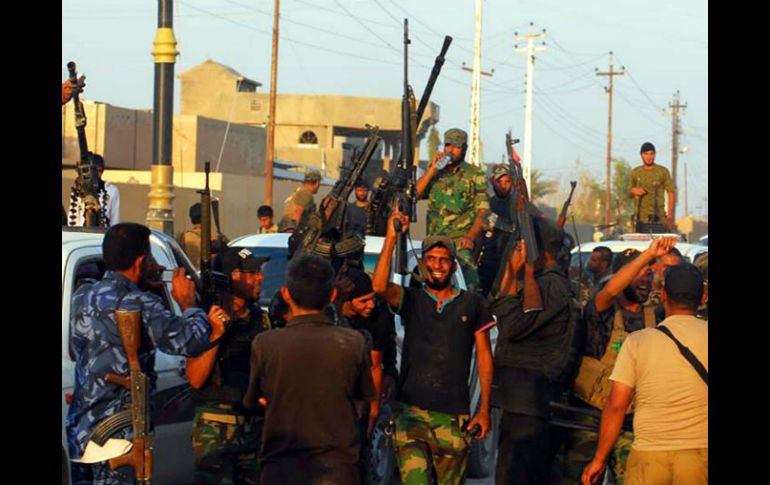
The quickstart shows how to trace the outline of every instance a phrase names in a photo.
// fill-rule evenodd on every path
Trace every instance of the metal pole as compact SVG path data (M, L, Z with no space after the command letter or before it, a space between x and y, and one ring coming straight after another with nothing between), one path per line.
M274 0L274 9L271 64L271 76L268 127L266 149L265 182L265 204L272 206L273 184L273 163L274 157L276 102L277 71L278 53L278 39L280 0Z
M525 88L526 93L525 110L524 137L523 157L521 163L523 176L529 189L532 189L531 177L532 159L532 128L533 106L533 85L534 65L535 59L534 52L545 50L544 44L539 46L534 46L534 40L545 37L545 28L538 34L529 33L523 36L514 33L515 40L527 40L527 48L515 48L517 52L526 52L527 58L527 66ZM534 23L530 23L531 28Z
M173 183L172 148L174 68L176 57L179 53L176 49L177 45L173 31L173 0L158 0L158 24L152 52L155 64L154 79L153 130L153 154L150 191L148 195L149 205L146 220L148 227L162 231L172 236L174 219L172 202L174 198Z
M479 120L480 104L480 87L481 65L481 32L482 0L476 0L475 21L475 37L474 60L472 75L471 123L470 130L470 140L468 152L468 162L473 165L481 167L482 163L480 156L480 148L479 144L480 132Z

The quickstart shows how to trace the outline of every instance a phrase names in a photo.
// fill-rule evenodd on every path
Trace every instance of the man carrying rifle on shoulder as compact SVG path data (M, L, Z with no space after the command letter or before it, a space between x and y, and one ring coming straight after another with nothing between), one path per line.
M264 275L261 266L270 258L253 256L248 249L229 247L220 257L222 273L229 277L231 292L222 294L223 305L233 320L227 321L227 329L214 335L213 347L201 356L187 359L186 374L194 391L195 409L192 438L195 455L195 483L201 485L233 483L259 483L258 453L261 442L263 411L261 407L254 413L247 413L242 409L241 401L247 389L249 380L250 344L255 336L271 328L270 321L260 307L258 301Z
M134 484L135 471L125 466L111 470L105 460L123 456L125 448L111 454L89 438L99 422L123 410L126 403L133 401L134 393L106 379L107 374L128 375L129 364L121 333L116 330L116 311L141 313L141 343L137 354L141 370L149 379L147 397L153 394L155 382L154 364L156 348L171 355L196 356L209 349L211 336L223 330L222 309L213 305L208 318L203 310L195 306L195 287L182 268L175 270L172 283L172 295L184 313L179 317L168 309L161 298L140 288L158 284L155 280L159 268L150 251L150 230L144 226L132 223L121 223L109 228L102 243L106 273L100 282L80 287L73 297L71 331L76 362L74 391L65 424L72 467L72 484ZM132 426L118 429L113 438L132 440ZM149 423L150 416L145 415L143 419Z
M511 199L516 200L517 196L513 186L509 165L501 163L493 167L491 181L494 193L489 199L490 211L487 216L487 231L485 236L482 240L483 248L479 265L479 271L480 283L483 295L487 295L491 289L499 269L502 264L501 259L510 236L518 230L517 214L511 210Z
M486 192L487 184L485 175L482 170L467 163L464 159L467 148L467 134L462 130L455 128L446 131L444 137L445 147L443 152L437 152L427 170L417 182L417 197L428 200L427 219L427 234L433 236L449 236L457 247L457 255L468 289L472 291L478 288L480 283L477 269L472 257L474 242L482 229L483 215L490 208Z

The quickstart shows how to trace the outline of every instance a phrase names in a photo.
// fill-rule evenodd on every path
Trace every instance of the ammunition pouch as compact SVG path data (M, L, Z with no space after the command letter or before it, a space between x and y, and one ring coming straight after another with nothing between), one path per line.
M609 379L621 348L615 343L624 341L627 335L625 329L622 309L616 306L613 327L605 352L600 360L589 356L583 356L573 388L575 395L584 402L598 409L603 409L609 396L611 385ZM651 328L655 326L654 308L650 306L643 306L645 328ZM626 413L633 413L633 402Z

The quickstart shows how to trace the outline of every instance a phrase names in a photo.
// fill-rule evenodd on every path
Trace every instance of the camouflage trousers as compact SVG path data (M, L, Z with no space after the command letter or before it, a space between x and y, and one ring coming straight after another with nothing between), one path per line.
M594 432L585 430L566 430L565 435L565 454L560 483L565 485L570 484L580 483L582 472L584 468L592 459L596 451L598 440L598 434ZM633 442L633 433L626 431L621 431L610 455L608 466L612 468L615 476L617 485L623 485L627 460L631 451L631 446ZM582 415L575 415L574 420L585 424L598 427L600 422L598 417Z
M460 269L462 270L466 285L469 291L473 291L480 288L480 279L477 266L473 260L472 254L471 250L465 249L459 249L457 252L457 258L459 262ZM454 244L458 244L456 240Z
M260 468L258 462L258 455L261 442L262 418L240 416L233 412L230 404L206 402L196 406L192 436L192 442L195 458L194 484L199 485L255 485L259 483Z
M402 404L394 409L396 427L394 435L394 444L402 485L425 485L434 483L432 477L435 473L435 483L439 485L456 485L464 482L466 467L470 450L469 438L464 435L461 430L462 423L469 415L455 415L426 410L421 408Z

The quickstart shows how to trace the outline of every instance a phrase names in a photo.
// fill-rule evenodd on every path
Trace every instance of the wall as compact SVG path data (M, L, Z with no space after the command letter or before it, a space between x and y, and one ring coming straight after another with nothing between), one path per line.
M211 173L209 185L213 196L220 199L220 220L223 232L230 238L256 232L257 223L256 210L264 201L264 178L220 173ZM103 177L118 186L120 193L120 213L122 222L136 222L144 224L147 210L150 175L150 171L117 171L107 169ZM173 204L175 235L191 227L188 215L189 206L200 201L200 196L196 191L204 187L204 173L185 173L174 171L175 197ZM275 179L273 189L273 206L277 221L281 217L285 200L301 185L297 182ZM64 169L62 173L61 199L65 209L69 209L69 194L76 174L74 170ZM425 236L425 217L426 201L420 201L418 205L418 222L412 229L412 238L416 241L421 241ZM322 186L315 198L317 204L328 193L331 187Z

